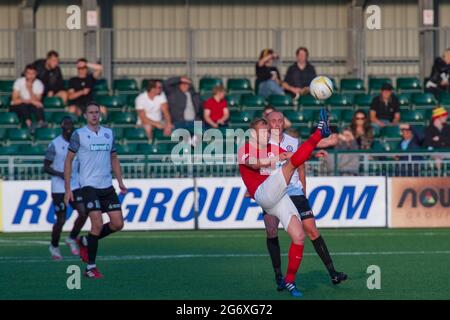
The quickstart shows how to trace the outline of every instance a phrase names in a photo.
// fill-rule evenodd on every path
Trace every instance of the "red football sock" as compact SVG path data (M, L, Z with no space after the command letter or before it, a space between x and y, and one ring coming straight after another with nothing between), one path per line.
M292 156L290 160L294 167L298 167L308 160L315 148L322 138L320 130L316 130L313 135L311 135L309 139L303 143L302 143L298 149Z
M302 244L297 244L291 243L291 244L288 255L288 265L285 279L286 283L293 282L295 279L296 274L299 268L303 255L304 245Z

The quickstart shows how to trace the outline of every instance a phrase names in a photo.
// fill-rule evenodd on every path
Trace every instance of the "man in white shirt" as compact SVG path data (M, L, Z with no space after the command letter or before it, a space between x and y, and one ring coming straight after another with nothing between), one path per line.
M164 136L170 136L172 128L171 118L168 107L167 99L165 95L162 91L162 85L160 81L154 80L150 80L148 83L147 91L140 94L135 101L135 106L138 116L137 124L143 126L149 139L152 139L154 128L164 130Z
M41 101L44 90L44 85L37 77L37 73L36 68L32 65L28 65L25 69L24 76L19 78L14 82L11 106L9 111L17 113L20 121L25 121L28 128L32 128L32 122L31 117L33 114L41 127L44 123L44 109Z

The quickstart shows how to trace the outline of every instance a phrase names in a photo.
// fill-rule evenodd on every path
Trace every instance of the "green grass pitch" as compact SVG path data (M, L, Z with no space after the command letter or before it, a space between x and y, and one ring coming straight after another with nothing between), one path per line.
M98 280L81 278L81 290L68 290L66 284L68 275L66 271L69 265L84 266L77 257L70 256L68 249L65 245L61 247L65 259L60 262L51 261L48 251L49 234L40 233L16 234L0 234L0 299L201 299L292 299L287 292L276 292L272 268L266 249L264 230L231 230L218 231L122 232L100 242L97 264L106 278ZM305 253L297 280L305 299L450 299L450 229L323 229L322 234L332 254L337 269L348 273L350 280L338 286L332 285L325 270L310 241L306 241ZM381 290L371 290L367 289L367 267L375 264L381 268ZM280 230L283 270L286 266L289 240L285 232Z

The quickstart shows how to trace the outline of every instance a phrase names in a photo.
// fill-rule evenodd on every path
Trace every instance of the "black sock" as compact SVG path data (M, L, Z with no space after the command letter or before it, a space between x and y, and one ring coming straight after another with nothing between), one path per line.
M282 276L281 267L281 258L279 241L278 237L274 237L276 238L267 238L267 248L269 252L271 258L274 271L277 277Z
M89 233L87 237L86 237L88 245L88 264L92 265L95 264L96 257L97 253L98 245L98 236Z
M57 217L57 219L54 225L53 225L51 237L51 243L53 247L58 247L63 226L65 221L59 217Z
M321 236L320 236L314 240L312 240L313 245L317 253L321 259L323 263L327 269L331 277L332 276L336 273L332 260L325 242Z
M99 234L98 239L100 239L104 238L112 233L116 232L115 231L111 229L109 223L107 223L103 225L100 235Z

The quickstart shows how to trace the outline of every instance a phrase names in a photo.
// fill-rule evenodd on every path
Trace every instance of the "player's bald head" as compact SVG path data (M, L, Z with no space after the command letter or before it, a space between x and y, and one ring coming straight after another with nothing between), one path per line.
M282 112L275 110L271 112L266 115L265 117L270 123L271 119L277 118L276 119L282 118L280 119L284 119L284 116Z

